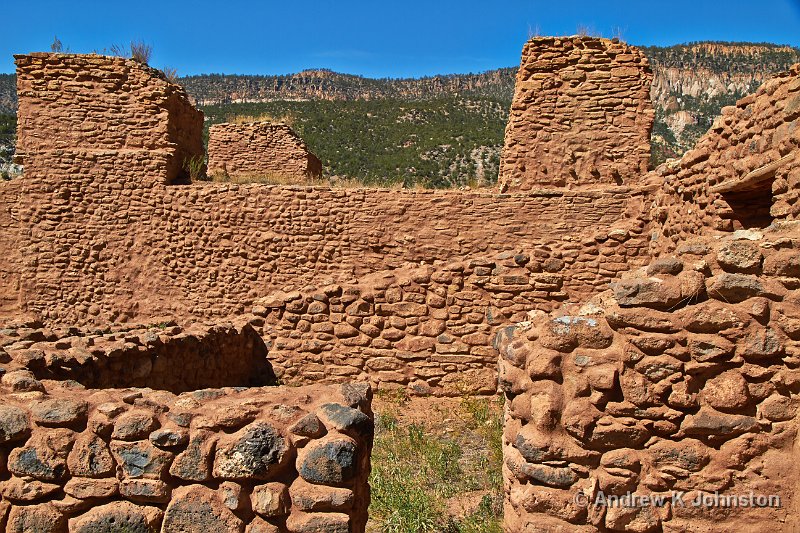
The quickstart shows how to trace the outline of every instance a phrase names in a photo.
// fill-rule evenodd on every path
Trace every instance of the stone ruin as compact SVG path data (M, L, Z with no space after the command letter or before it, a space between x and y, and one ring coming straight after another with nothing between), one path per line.
M605 38L533 38L524 51L501 170L502 192L426 191L187 183L176 162L195 152L200 128L179 128L186 138L170 137L170 126L197 116L174 85L132 61L91 56L40 54L20 57L20 139L27 170L21 179L1 184L0 221L5 227L0 264L2 399L0 417L0 522L9 531L103 531L122 521L139 531L363 531L367 513L372 389L403 389L414 396L502 392L505 396L504 465L506 531L719 531L798 527L793 476L798 407L800 249L797 148L800 143L800 65L725 110L696 149L647 173L651 116L648 65L637 49ZM693 495L757 494L779 496L782 506L694 508L593 505L599 495L664 496L674 490ZM57 100L59 85L82 98ZM68 132L57 129L64 117L76 117ZM111 84L135 73L136 83ZM112 81L95 86L97 71ZM299 387L269 387L278 381Z
M647 170L650 156L650 136L655 116L650 97L652 74L646 56L636 48L615 40L588 38L569 38L537 37L528 41L523 49L504 145L499 178L501 188L511 191L524 191L553 187L582 188L609 185L636 185Z
M286 123L252 122L250 123L226 123L213 125L209 128L208 151L208 172L212 175L220 175L231 178L245 178L260 177L295 183L314 182L322 177L322 163L309 149L305 143Z

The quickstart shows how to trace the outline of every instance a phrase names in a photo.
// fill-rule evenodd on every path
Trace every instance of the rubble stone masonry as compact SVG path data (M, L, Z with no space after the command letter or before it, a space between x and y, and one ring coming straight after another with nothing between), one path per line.
M322 165L319 159L311 152L303 141L288 125L280 123L255 122L253 123L228 123L212 125L209 129L208 152L208 174L213 175L220 174L231 178L259 176L297 183L312 181L322 177Z
M637 184L648 167L650 151L650 134L655 117L649 94L652 76L646 57L636 48L614 40L576 36L572 37L535 37L526 43L517 77L509 122L507 126L499 178L501 186L511 191L526 191L542 187L563 187L578 188L602 185Z
M34 53L29 55L16 55L18 106L17 156L24 165L26 177L41 177L55 183L61 178L74 175L111 185L128 183L144 186L156 183L169 183L187 177L186 162L193 157L203 157L202 133L203 115L192 106L183 88L167 80L163 73L132 59L95 55Z
M0 388L0 529L8 533L87 533L121 531L176 533L195 531L235 533L364 533L369 499L368 481L373 433L371 391L367 385L204 389L178 395L150 389L83 389L70 382L38 381L30 372L19 370L4 374Z
M506 421L504 430L505 530L509 533L544 531L706 531L793 531L797 528L797 414L800 392L800 222L782 222L767 230L735 233L723 239L695 238L678 247L675 254L660 257L645 268L632 271L608 290L580 305L570 306L503 330L497 339L500 350L500 385L506 396ZM750 495L779 497L779 504L692 505L700 494L713 501L714 493L737 498ZM663 497L665 506L607 504L604 498L629 494L642 498ZM684 494L683 504L672 499L675 493Z

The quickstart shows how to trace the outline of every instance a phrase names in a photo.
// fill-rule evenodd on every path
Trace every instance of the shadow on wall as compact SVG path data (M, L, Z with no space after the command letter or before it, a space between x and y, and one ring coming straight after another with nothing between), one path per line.
M145 387L178 393L207 388L265 386L277 383L264 341L249 324L240 326L222 324L211 326L193 326L184 330L177 326L148 328L110 333L81 333L74 328L68 330L69 336L57 338L45 329L28 330L24 337L5 347L10 360L10 369L28 369L37 379L74 380L89 388Z

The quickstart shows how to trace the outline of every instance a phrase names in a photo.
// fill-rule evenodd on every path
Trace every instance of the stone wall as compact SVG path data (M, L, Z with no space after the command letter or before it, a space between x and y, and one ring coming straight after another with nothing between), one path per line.
M751 231L721 239L698 239L682 244L673 256L663 256L614 285L611 290L585 302L504 330L497 338L500 354L500 385L506 396L506 422L504 431L505 527L509 533L536 531L768 531L780 523L787 531L797 528L796 458L797 410L800 400L800 236L798 222L785 222L763 232ZM747 496L751 494L779 496L781 505L692 505L697 495ZM603 504L603 498L628 494L644 497L665 497L666 505L654 506ZM673 491L683 494L684 507L672 500Z
M634 218L640 209L630 190L620 189L598 192L555 191L503 196L484 192L342 189L201 183L185 186L136 188L124 183L88 180L78 174L56 180L33 176L22 177L23 193L11 208L18 211L16 249L7 253L19 256L20 311L32 313L49 324L65 324L161 321L159 317L223 317L247 311L258 299L279 290L298 290L305 286L352 281L376 271L397 268L409 262L429 264L543 246L573 257L581 256L580 244L591 227L590 239ZM621 265L594 265L596 272L616 274ZM0 205L14 199L0 194ZM2 240L3 251L15 241Z
M185 329L172 323L140 328L90 329L73 327L50 329L37 324L21 324L0 330L0 361L3 370L25 369L31 372L39 379L70 380L92 388L148 387L177 393L206 388L257 386L274 384L276 380L268 356L265 343L243 316L236 323L192 324Z
M231 178L259 176L297 183L301 183L321 178L322 174L322 165L320 160L311 152L303 141L288 125L280 123L256 122L238 124L228 123L212 125L209 129L208 152L208 172L212 175L220 174Z
M187 159L204 156L202 140L203 115L192 106L184 90L170 81L159 71L132 59L95 55L35 53L15 56L17 67L18 116L17 157L24 163L26 177L36 176L56 183L62 177L80 175L87 181L116 185L128 183L144 186L160 183L169 183L189 177L184 167Z
M691 236L714 230L727 232L739 229L765 227L774 220L797 220L800 216L800 135L800 65L795 65L790 71L774 77L752 94L742 99L734 106L724 108L707 134L700 140L695 148L680 159L662 165L647 177L647 181L662 188L655 194L651 217L654 223L653 242L655 250L671 250Z
M178 395L149 389L89 390L65 383L34 380L25 370L3 375L0 408L0 529L9 533L128 531L175 533L190 531L241 533L364 532L369 500L368 480L373 433L370 387L357 384L298 388L209 389Z
M526 43L517 77L509 122L507 126L499 177L501 186L513 191L525 191L541 187L581 187L603 185L636 184L647 170L650 151L650 134L655 116L649 96L652 75L646 57L636 48L614 40L577 37L535 37Z
M253 323L270 346L270 361L284 383L339 382L355 379L371 381L376 388L406 388L411 395L459 395L465 393L494 393L497 384L496 353L490 342L498 328L527 319L531 310L551 310L570 300L575 301L603 290L610 278L644 261L647 245L643 229L624 231L617 229L578 241L539 246L528 250L512 251L492 257L480 257L434 266L410 266L370 274L352 284L337 284L287 293L279 292L257 301L252 311L263 318L263 324Z

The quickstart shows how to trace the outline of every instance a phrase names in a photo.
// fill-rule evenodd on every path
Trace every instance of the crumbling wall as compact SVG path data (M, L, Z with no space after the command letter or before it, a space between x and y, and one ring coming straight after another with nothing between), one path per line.
M258 176L299 183L321 178L322 172L322 162L311 152L301 138L287 124L262 122L236 124L232 123L217 124L209 127L208 154L208 172L212 175L220 174L233 178Z
M71 327L54 330L40 327L6 327L0 334L0 363L4 363L4 370L23 369L30 371L39 379L71 380L92 388L149 387L177 393L206 388L270 385L276 382L264 341L242 316L236 323L193 324L185 329L174 324L155 325L147 328L118 328L114 331Z
M202 530L212 532L364 532L369 500L368 480L373 433L370 388L359 384L297 388L209 389L176 395L151 389L85 390L64 383L35 380L26 370L3 375L0 405L0 528L10 533L45 531L52 533L112 531L179 532Z
M35 53L15 56L17 68L18 117L17 156L25 166L25 177L40 177L53 184L76 175L87 181L115 186L145 186L157 183L169 183L189 177L184 165L188 159L205 155L202 140L203 115L192 106L183 88L167 80L163 73L132 59L95 55Z
M506 396L506 420L504 432L505 530L510 533L546 530L583 531L752 531L782 523L787 531L796 528L796 469L797 409L800 404L800 236L798 222L787 222L762 233L755 231L722 239L695 239L612 285L612 289L578 306L570 307L503 330L497 339L500 353L500 385ZM663 505L612 502L627 493L638 499L663 497Z
M652 76L646 57L636 48L615 40L577 36L573 37L534 37L526 43L516 81L510 116L506 131L499 178L501 187L514 191L525 191L543 187L579 187L620 184L635 185L647 170L650 152L650 134L655 117L649 94Z
M800 216L800 124L800 65L795 65L790 71L776 76L764 84L754 93L742 99L734 106L724 108L708 132L693 149L679 160L665 163L647 177L647 182L661 187L655 195L652 211L654 250L664 251L673 249L688 238L710 231L731 231L741 229L765 227L775 220L797 220Z

